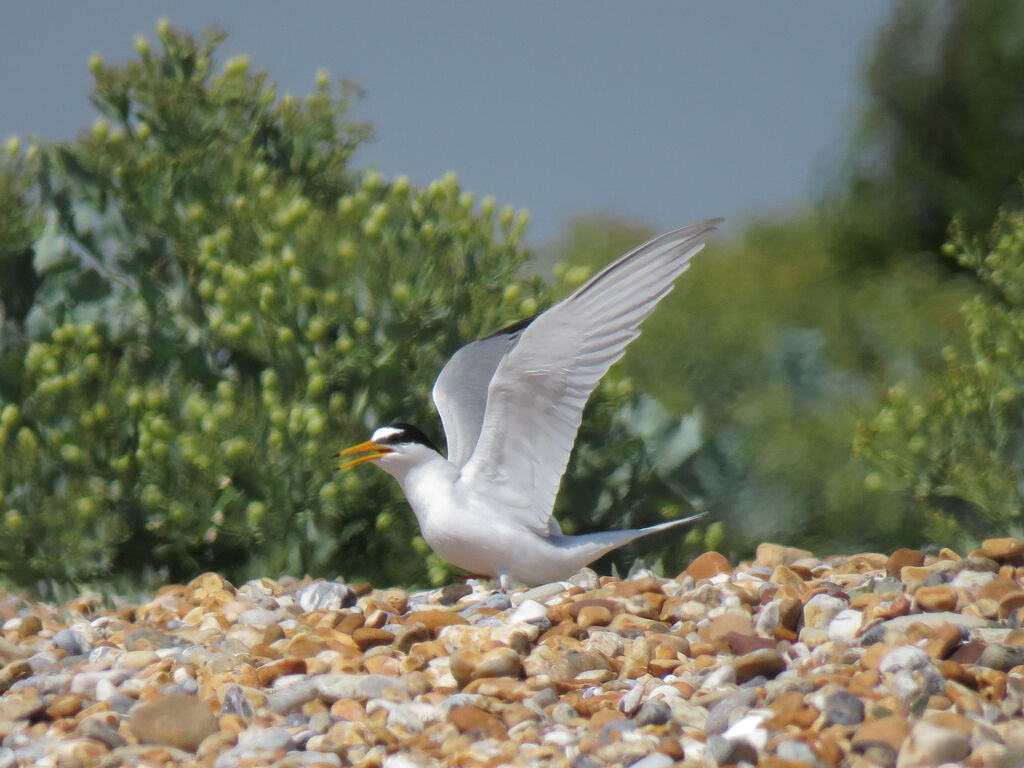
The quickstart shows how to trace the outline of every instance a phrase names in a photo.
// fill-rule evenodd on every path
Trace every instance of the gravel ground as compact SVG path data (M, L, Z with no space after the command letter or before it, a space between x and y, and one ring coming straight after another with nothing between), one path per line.
M61 606L33 603L0 594L0 767L160 765L243 766L548 766L664 768L671 765L1024 766L1024 612L1024 542L1006 538L987 540L979 551L961 556L947 549L927 556L914 550L816 558L810 552L763 543L755 559L733 568L719 553L704 553L673 580L642 572L625 581L582 571L570 580L503 595L476 581L418 593L333 582L261 579L236 588L214 573L162 588L150 602L106 610L95 596L84 595Z

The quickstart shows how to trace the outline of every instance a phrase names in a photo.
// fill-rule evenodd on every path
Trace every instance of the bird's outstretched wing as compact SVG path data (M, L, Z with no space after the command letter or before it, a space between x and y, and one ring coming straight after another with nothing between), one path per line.
M433 387L432 395L446 434L448 460L458 466L464 465L475 449L483 422L489 384L501 359L517 342L523 330L535 318L531 317L509 326L485 338L473 342L459 349L443 368Z
M488 388L483 418L473 454L465 463L459 481L490 498L521 523L541 535L549 534L552 508L580 424L583 408L593 389L612 364L622 356L628 343L639 335L639 327L704 245L703 239L722 220L712 219L664 234L615 261L578 290L533 320L498 358Z

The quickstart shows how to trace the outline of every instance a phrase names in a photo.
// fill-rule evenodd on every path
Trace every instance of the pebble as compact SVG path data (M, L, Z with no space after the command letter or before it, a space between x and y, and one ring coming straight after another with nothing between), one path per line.
M583 572L568 580L504 594L478 581L418 592L303 579L259 579L236 588L216 574L204 574L186 585L165 585L149 602L107 610L94 598L53 606L0 594L0 768L15 764L260 766L401 768L428 765L556 765L570 754L576 766L629 765L658 768L684 759L690 763L932 766L941 764L1016 765L1024 745L1024 631L1014 629L1024 603L1020 541L988 540L977 553L902 551L819 558L775 543L759 547L757 560L732 566L718 553L704 553L672 580L641 569L625 580Z
M315 582L299 591L296 597L296 602L303 611L308 612L316 610L338 610L355 604L357 598L354 590L346 584L334 582Z
M757 696L756 691L749 689L742 689L724 698L713 705L708 712L707 718L705 722L704 730L706 734L723 733L732 724L734 712L744 713L757 704Z
M826 594L818 594L813 597L804 605L803 614L805 627L809 627L818 629L827 628L832 620L847 606L846 601Z
M949 763L959 763L969 755L971 747L968 735L925 719L916 722L911 730L909 738L905 745L901 748L897 768L928 768Z
M53 639L53 645L64 652L69 656L83 655L89 653L91 646L89 640L79 631L67 629L63 629L54 634Z
M218 723L209 707L196 697L177 694L159 698L154 701L142 703L132 709L128 724L131 731L141 743L165 745L186 751L194 751L205 738L218 730Z
M728 573L732 570L726 558L718 552L710 551L702 554L693 560L681 575L681 579L687 577L692 578L695 582L711 578L722 573Z
M852 725L863 722L865 711L864 703L856 696L845 690L841 689L832 693L825 698L824 706L825 724Z

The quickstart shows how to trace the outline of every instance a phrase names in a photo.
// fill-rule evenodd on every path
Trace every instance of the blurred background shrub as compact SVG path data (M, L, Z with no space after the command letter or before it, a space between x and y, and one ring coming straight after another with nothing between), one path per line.
M461 189L453 173L422 188L351 164L352 153L370 132L348 116L355 89L318 74L316 91L302 98L283 94L243 56L215 64L219 32L197 40L161 22L154 47L139 39L136 59L118 68L92 58L98 120L75 141L60 145L13 139L3 148L0 183L0 576L16 582L106 578L179 579L209 568L233 578L306 572L410 585L445 582L454 575L425 545L395 483L376 470L336 473L334 453L389 420L409 421L442 438L428 395L437 372L458 346L543 308L655 232L636 222L594 215L570 222L561 240L534 256L521 244L528 216ZM1021 171L1024 167L1024 26L1016 3L903 0L880 32L865 68L865 100L850 147L827 171L818 209L751 223L732 237L716 237L592 398L556 509L567 532L639 525L707 509L712 524L616 553L609 559L624 571L638 554L674 573L698 547L743 557L768 538L830 552L941 544L967 549L977 537L1018 530L1022 483Z
M977 277L982 289L961 307L968 338L943 350L944 365L923 391L913 391L901 382L890 389L881 410L872 418L858 425L855 448L877 468L868 478L869 485L895 488L912 495L924 521L924 535L931 540L974 539L998 532L1020 536L1024 531L1020 518L1024 502L1024 211L1002 211L986 242L969 242L962 233L945 249L957 255L959 263Z
M0 190L0 266L5 277L0 296L0 574L20 582L154 572L178 579L212 568L235 578L286 571L336 574L399 583L448 580L447 565L428 552L394 482L377 471L336 472L336 451L390 420L413 421L441 438L429 394L435 376L458 346L534 312L551 300L551 289L522 273L529 255L520 243L528 216L461 190L453 173L423 189L349 166L350 154L369 132L346 116L353 89L336 89L320 74L315 92L304 98L275 94L274 85L242 56L214 66L219 33L198 40L161 24L158 50L140 41L137 60L117 68L93 58L94 102L101 115L73 144L7 146ZM642 443L620 415L637 401L628 385L613 376L600 388L587 416L591 445L576 455L561 507L568 528L661 520L661 508L646 502L663 494Z

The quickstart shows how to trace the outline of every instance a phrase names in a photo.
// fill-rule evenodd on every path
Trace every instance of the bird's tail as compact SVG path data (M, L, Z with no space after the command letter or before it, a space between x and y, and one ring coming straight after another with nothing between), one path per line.
M576 555L580 562L576 569L615 549L640 538L693 522L705 516L707 514L703 512L685 518L669 521L644 528L608 531L580 535L560 537L559 547L569 554Z

